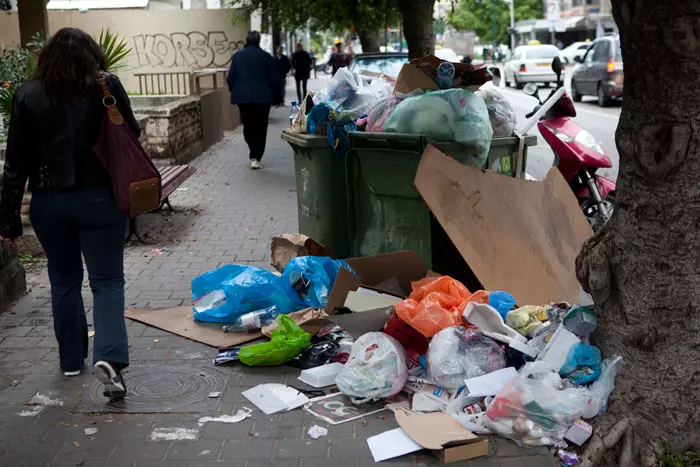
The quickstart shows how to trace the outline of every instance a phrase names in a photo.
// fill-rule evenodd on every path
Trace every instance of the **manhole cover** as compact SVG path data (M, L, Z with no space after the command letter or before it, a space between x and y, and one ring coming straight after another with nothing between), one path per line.
M97 382L85 391L81 402L74 411L80 413L200 413L217 412L221 398L209 398L211 392L223 392L227 385L229 374L217 369L188 366L139 365L128 369L124 374L128 392L127 397L121 400L110 401L102 395L102 384Z

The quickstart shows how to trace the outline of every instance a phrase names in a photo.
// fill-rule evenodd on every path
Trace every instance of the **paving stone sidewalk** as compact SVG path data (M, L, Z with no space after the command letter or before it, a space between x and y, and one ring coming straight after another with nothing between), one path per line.
M374 464L365 439L397 426L390 413L371 416L363 420L329 427L329 435L314 441L306 434L310 425L322 423L301 410L268 417L255 408L251 417L237 424L209 423L200 426L198 419L205 415L235 414L240 407L253 407L240 394L243 390L264 382L286 382L303 387L296 379L299 370L290 367L268 368L227 367L219 374L227 384L211 413L126 414L84 415L76 410L94 387L91 375L65 379L58 369L57 346L53 334L47 273L41 268L29 274L31 292L0 317L0 466L208 467L213 466L248 467L313 467L317 466L356 467ZM173 204L188 211L165 218L158 214L146 216L147 229L163 240L155 246L128 246L126 256L127 304L140 307L166 307L184 304L190 300L190 281L198 275L228 263L246 263L269 268L269 238L275 234L296 231L296 193L291 149L278 136L288 124L288 107L272 111L264 169L254 172L248 169L247 151L240 128L193 163L198 172L172 197ZM164 374L166 365L184 366L193 374L212 370L212 348L127 320L133 373L141 366L139 386L140 392L156 391L166 380L169 393L192 393L203 390L193 382L177 381ZM475 467L539 467L556 465L546 449L521 449L511 442L493 438L489 457L453 465ZM421 453L381 464L389 466L417 466L440 465L430 454ZM92 301L86 281L83 290L90 323ZM160 256L151 249L165 247L169 250ZM288 102L294 93L288 90Z

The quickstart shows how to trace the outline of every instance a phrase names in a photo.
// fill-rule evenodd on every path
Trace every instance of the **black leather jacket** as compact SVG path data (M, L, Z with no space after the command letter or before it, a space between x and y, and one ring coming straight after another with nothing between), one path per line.
M29 190L62 190L85 186L110 185L109 176L91 149L99 139L101 124L106 111L102 103L102 93L99 89L93 93L75 96L65 100L53 101L46 95L43 84L39 81L32 81L21 87L14 95L8 138L0 203L0 236L14 238L22 235L20 215L21 205L27 179L29 180ZM118 78L109 74L108 81L112 93L116 99L118 107L130 128L139 136L140 130L131 108L129 99Z

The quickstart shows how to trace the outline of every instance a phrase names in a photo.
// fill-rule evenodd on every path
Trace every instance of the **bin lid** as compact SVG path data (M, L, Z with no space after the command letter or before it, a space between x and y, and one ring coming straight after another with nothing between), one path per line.
M305 148L319 148L328 146L327 138L324 136L320 136L305 134L294 133L291 129L284 129L280 137L289 144Z

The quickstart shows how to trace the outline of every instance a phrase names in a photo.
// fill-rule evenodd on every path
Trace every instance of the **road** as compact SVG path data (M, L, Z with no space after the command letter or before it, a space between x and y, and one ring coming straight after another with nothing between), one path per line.
M594 97L584 97L583 102L575 104L577 115L574 119L580 126L588 131L601 143L611 159L613 167L609 169L601 169L599 173L613 180L617 179L619 160L617 149L615 145L615 133L621 109L621 103L617 103L607 109L599 107ZM537 179L542 179L553 164L553 154L551 149L540 135L536 127L529 131L538 135L538 146L528 149L527 174ZM506 88L501 83L501 88L513 106L517 115L517 127L521 127L526 121L525 115L531 111L537 103L535 99L514 88ZM543 100L551 92L551 88L540 88L540 96ZM570 93L570 86L571 68L567 68L566 83L568 92Z

